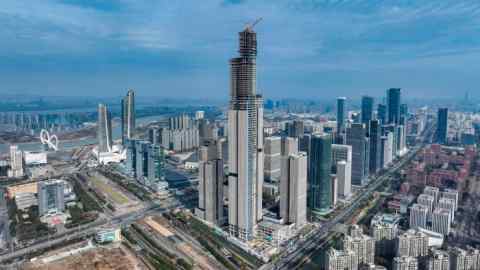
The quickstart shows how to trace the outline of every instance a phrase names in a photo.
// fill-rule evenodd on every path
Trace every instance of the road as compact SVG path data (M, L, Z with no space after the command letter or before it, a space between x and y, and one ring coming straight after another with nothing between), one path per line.
M336 225L343 222L353 215L362 203L364 201L370 197L384 182L392 177L395 172L396 172L413 159L416 155L425 145L431 141L431 128L427 128L422 137L421 144L420 144L411 148L409 152L386 171L375 179L372 179L370 182L352 202L350 205L343 209L334 218L323 224L307 236L293 244L298 248L286 250L286 254L281 254L280 259L273 263L271 262L262 266L260 269L265 270L295 269L300 266L299 261L304 258L308 258L313 253L324 244L326 238L333 230Z
M86 225L77 228L64 235L40 242L27 247L15 250L15 251L0 255L0 263L22 257L29 254L60 244L67 241L84 238L91 235L95 234L99 227L105 225L114 226L124 226L132 223L139 219L141 219L150 214L157 213L164 213L170 211L172 207L164 208L158 205L152 205L142 210L114 217L110 219L102 219Z

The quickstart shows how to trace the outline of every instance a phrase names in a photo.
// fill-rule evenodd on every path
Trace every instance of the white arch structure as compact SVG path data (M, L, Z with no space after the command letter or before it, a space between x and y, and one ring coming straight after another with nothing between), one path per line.
M58 145L59 141L57 136L55 135L50 135L50 134L47 130L43 129L42 129L40 133L40 137L41 143L48 146L48 148L53 150L56 151L58 150Z

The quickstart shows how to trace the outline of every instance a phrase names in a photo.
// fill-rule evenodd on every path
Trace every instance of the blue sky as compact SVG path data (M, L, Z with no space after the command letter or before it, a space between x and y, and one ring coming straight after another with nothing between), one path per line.
M262 16L264 20L255 28L259 35L258 88L266 97L328 98L338 96L382 95L387 87L401 87L406 95L412 97L457 97L467 91L479 97L478 81L480 66L480 0L404 0L394 1L372 0L99 0L1 0L0 7L0 75L2 93L24 93L69 96L119 96L129 88L137 89L138 95L170 97L207 97L223 99L228 97L228 59L236 55L237 33L246 23Z

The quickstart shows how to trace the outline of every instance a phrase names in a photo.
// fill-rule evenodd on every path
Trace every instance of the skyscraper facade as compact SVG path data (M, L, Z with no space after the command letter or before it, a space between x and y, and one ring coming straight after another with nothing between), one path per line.
M266 137L264 141L264 175L267 180L271 182L278 182L280 177L280 173L281 147L281 137L274 136L272 137Z
M97 137L99 146L98 151L101 152L112 152L112 146L113 142L112 137L112 129L111 116L110 112L107 108L107 106L103 104L99 104L98 106Z
M373 118L373 114L374 98L369 96L362 96L361 103L361 122L367 126L367 133L370 122Z
M247 26L239 35L239 49L240 57L230 59L230 106L228 114L228 130L229 156L228 195L229 201L228 210L229 230L230 234L244 241L253 239L257 223L262 219L262 200L263 170L263 104L262 97L256 93L256 71L257 37L251 26Z
M17 145L11 145L10 148L10 170L8 171L8 175L9 177L13 177L15 178L24 176L23 159L23 151L19 150Z
M386 124L387 120L387 108L385 104L379 103L377 109L377 119L380 121L381 125Z
M366 130L364 125L360 123L353 123L350 128L347 129L347 137L346 144L352 146L352 184L355 185L362 186L366 184L367 179L368 175L369 161L369 144L368 139L366 136Z
M381 159L382 155L381 154L382 147L381 146L382 141L381 140L381 129L379 120L370 120L369 130L370 128L369 135L370 146L369 153L370 160L369 163L369 173L374 174L381 169L381 163L382 165Z
M219 225L223 224L224 219L223 214L223 184L224 174L223 161L220 154L221 142L214 140L209 140L204 142L204 145L200 147L199 178L199 202L198 207L195 211L198 216L208 222Z
M126 96L122 99L121 106L121 124L122 140L122 144L125 145L127 139L133 139L135 130L135 95L133 90L129 90Z
M314 135L311 137L310 162L308 180L309 183L308 188L308 206L311 211L316 212L326 212L332 207L332 197L331 193L332 189L331 173L332 155L332 140L331 135Z
M346 115L346 97L341 97L337 98L337 133L339 134L343 132L344 131Z
M303 227L307 220L307 156L305 152L300 152L296 151L295 147L286 147L286 151L282 157L282 169L280 184L280 215L286 224L295 224L297 228ZM297 144L297 139L291 138L286 139L293 140L292 145Z
M300 120L294 120L293 122L289 123L287 123L287 133L288 137L293 137L298 138L303 137L304 133L304 122Z
M448 108L440 108L439 110L438 108L437 119L437 130L436 134L437 134L436 138L436 142L441 144L445 144L447 142L448 128Z
M401 93L401 89L399 88L391 88L387 90L387 123L390 124L399 124L400 122L400 115Z

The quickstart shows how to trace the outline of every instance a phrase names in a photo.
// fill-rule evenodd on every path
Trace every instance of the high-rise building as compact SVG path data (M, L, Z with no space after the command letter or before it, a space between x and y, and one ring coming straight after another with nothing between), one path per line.
M383 167L390 165L393 160L394 148L394 134L391 132L387 132L385 136L382 138L383 158Z
M444 144L447 143L448 129L448 108L439 108L438 110L437 119L436 143Z
M127 140L126 145L126 158L125 165L126 171L129 176L133 178L136 178L136 150L137 140Z
M391 88L387 90L386 98L387 96L387 123L390 124L395 124L395 125L400 123L400 115L401 93L401 89L399 88Z
M337 123L337 134L339 134L343 133L345 128L346 112L346 97L338 97L337 100L337 113L336 117Z
M153 144L160 144L161 136L160 134L161 130L159 127L150 127L148 130L148 141ZM126 146L128 140L132 140L130 139L126 139L125 141L124 139L123 145Z
M369 164L369 171L372 175L373 174L377 173L381 168L381 131L380 122L377 120L371 120L370 122L369 129L370 127L369 136L369 142L370 140L369 147L370 145L369 154L370 159Z
M415 204L411 207L410 212L410 228L427 228L427 223L428 219L429 211L428 207L420 204Z
M332 174L331 177L331 182L332 180L331 187L332 188L331 192L332 200L331 198L332 204L332 206L335 206L337 204L338 200L338 182L336 174Z
M450 218L452 223L453 223L455 215L455 201L452 199L444 197L440 198L437 204L437 208L442 208L448 210L450 214Z
M368 176L369 160L369 142L366 136L366 130L364 125L360 123L353 123L351 127L347 128L347 137L346 144L352 146L352 184L355 185L362 186L366 184Z
M149 143L147 150L148 159L146 165L147 163L147 169L146 182L145 184L149 187L154 190L159 190L157 189L162 188L165 183L165 163L164 150L159 145L155 144ZM162 181L162 183L159 187L159 185Z
M199 110L195 112L195 120L205 119L204 118L205 112L201 110Z
M450 262L451 270L461 270L480 269L480 251L477 249L470 248L466 250L458 248L453 248L450 252Z
M325 270L358 270L358 260L357 256L355 252L351 250L338 250L330 248L326 255L326 261Z
M271 182L278 182L280 177L280 173L281 147L281 137L273 136L275 137L266 137L264 140L264 175L265 179Z
M308 183L309 181L308 190L308 208L314 212L326 212L332 207L331 184L331 179L330 177L332 165L332 139L331 135L313 135L311 138L311 146L309 158L310 167L309 165Z
M429 237L424 233L420 231L414 230L409 230L399 236L396 245L396 255L399 257L406 256L415 257L426 256L428 253L428 245Z
M432 231L439 233L446 236L450 233L451 225L452 222L451 217L451 213L449 210L441 208L437 208L433 211L432 216Z
M437 203L440 197L440 192L439 188L431 186L425 186L423 193L431 196L434 198L434 205L436 206Z
M433 196L426 194L420 194L417 199L417 203L426 207L427 207L428 211L428 215L430 216L433 212L435 204L435 200Z
M343 199L351 197L351 185L352 163L352 148L350 145L346 145L332 144L332 163L334 167L336 173L338 184L338 195Z
M297 228L303 227L307 220L307 156L305 152L297 152L295 148L288 149L288 146L282 157L280 188L280 215L286 224L295 224ZM293 140L292 144L297 144L297 139L291 138L286 139Z
M350 250L354 251L357 256L358 260L358 265L367 264L374 264L375 248L375 240L371 237L364 234L363 233L358 225L352 225L349 231L349 234L344 236L343 243L343 250Z
M385 104L379 103L377 109L377 118L380 122L381 125L383 125L387 123L387 106Z
M361 103L361 123L365 124L367 128L367 133L369 130L370 121L373 120L373 114L374 98L369 96L362 96Z
M257 222L262 219L262 203L263 169L263 101L261 96L256 93L256 71L257 37L251 26L247 26L239 35L239 49L240 57L230 59L230 73L231 97L228 115L229 171L228 181L229 195L228 215L230 234L242 240L247 241L253 239Z
M450 199L454 201L455 209L456 210L458 209L458 205L459 195L458 191L453 189L445 189L441 194L442 198L445 198Z
M146 184L146 180L148 177L148 150L150 143L147 141L143 141L137 140L135 145L135 152L136 150L135 156L136 160L135 161L135 171L136 179L142 184Z
M399 229L399 225L401 218L399 215L384 214L380 214L373 217L370 225L371 235L375 240L376 251L376 255L384 256L393 255L395 247L395 242L398 235Z
M23 159L23 151L19 150L17 145L11 145L10 148L10 169L8 172L8 176L11 177L15 178L22 177L24 176Z
M47 181L42 181L38 182L38 196L39 216L43 216L45 214L53 212L61 212L65 211L65 200L64 196L65 186L65 182L62 180L49 180Z
M221 143L219 141L211 140L209 141L205 141L203 146L200 147L199 178L199 201L198 208L194 211L199 217L212 224L221 225L224 223L223 211L223 192L224 170L223 161L220 154Z
M405 126L408 116L408 105L404 103L400 105L400 124Z
M113 142L112 137L112 129L111 116L110 112L107 108L107 106L103 104L99 104L98 107L97 137L99 146L98 147L98 152L112 152L112 146Z
M416 258L415 257L411 257L404 256L400 257L395 257L393 261L393 270L417 270L418 268L418 262Z
M440 250L433 250L429 256L427 264L427 270L450 270L450 266L449 255L448 253Z
M294 120L293 122L287 123L286 129L287 127L287 136L290 137L298 138L303 137L304 133L304 122L300 120Z
M125 145L126 141L133 139L135 130L135 94L133 90L129 90L126 96L122 99L121 106L121 124L122 140L122 144Z

